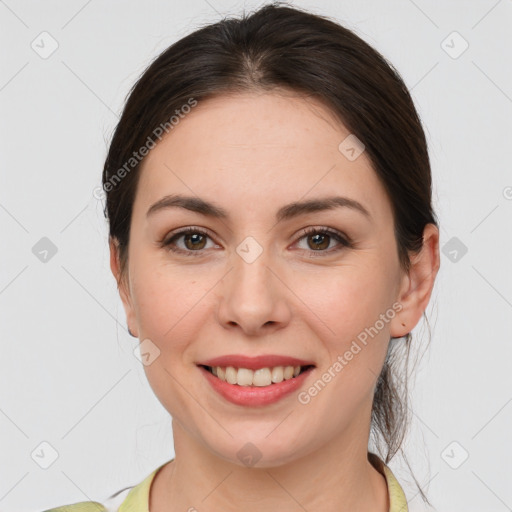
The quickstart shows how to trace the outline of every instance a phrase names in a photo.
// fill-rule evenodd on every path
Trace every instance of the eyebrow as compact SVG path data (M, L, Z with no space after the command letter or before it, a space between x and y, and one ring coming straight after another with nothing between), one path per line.
M370 220L372 217L369 211L359 202L351 198L339 196L329 196L329 197L300 201L291 203L280 208L276 215L277 222L290 219L304 214L335 209L336 208L345 207L360 212ZM209 217L221 219L228 219L229 215L227 211L221 207L198 197L175 194L165 196L150 206L146 215L147 217L161 210L178 207L198 213Z

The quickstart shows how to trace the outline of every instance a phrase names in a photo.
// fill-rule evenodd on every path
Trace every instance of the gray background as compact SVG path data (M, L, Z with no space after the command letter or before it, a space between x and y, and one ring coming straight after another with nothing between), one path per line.
M0 511L32 511L88 499L103 499L117 490L137 483L173 455L171 420L147 384L142 365L134 355L138 342L126 333L123 309L109 267L106 224L102 212L102 197L95 197L108 142L129 88L152 59L167 46L202 24L261 4L226 0L119 1L82 0L36 2L0 0L1 67L0 72L0 152L1 158L0 223L2 246L0 272ZM442 262L428 311L432 333L431 345L423 322L413 332L425 353L416 370L412 399L413 421L405 450L415 474L439 512L512 511L511 403L512 315L512 204L511 139L512 91L511 52L512 1L400 1L299 1L292 3L338 19L383 53L398 69L412 93L428 134L435 186L435 206L441 221ZM424 509L401 458L389 464L406 491L412 512ZM53 54L41 56L53 43L59 46Z

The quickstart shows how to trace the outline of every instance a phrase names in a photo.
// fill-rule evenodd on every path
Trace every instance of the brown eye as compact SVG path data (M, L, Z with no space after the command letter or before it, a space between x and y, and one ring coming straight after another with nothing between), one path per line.
M198 233L193 233L195 234L190 234L182 235L184 240L184 244L186 248L192 250L203 249L205 245L206 241L206 237L202 234Z
M314 252L330 254L338 251L346 247L351 247L351 244L348 238L330 228L307 228L302 231L303 236L299 240L299 242L305 238L307 242L307 248L302 247L301 249ZM335 241L334 248L328 250L330 245Z
M174 234L162 242L161 241L161 246L175 253L186 255L199 256L206 253L202 250L207 248L208 239L212 240L208 233L198 228L187 228Z
M307 237L311 244L308 244L312 250L327 249L329 245L331 237L329 235L322 233L316 233Z

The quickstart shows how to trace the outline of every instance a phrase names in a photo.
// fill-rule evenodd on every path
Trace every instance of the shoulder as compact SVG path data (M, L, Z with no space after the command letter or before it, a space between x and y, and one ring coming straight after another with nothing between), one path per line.
M43 511L44 512L117 512L119 507L123 503L133 487L133 486L124 489L111 496L102 503L95 501L78 502L73 504L65 505Z
M118 512L119 508L125 501L130 492L135 486L132 486L119 491L101 503L94 501L79 502L77 503L61 506L43 511L44 512Z
M98 502L92 501L88 501L86 502L81 502L68 505L61 506L43 511L44 512L108 512L108 510L105 506Z
M43 511L44 512L115 512L133 510L147 510L149 506L149 493L152 482L156 474L168 462L166 462L147 475L145 479L137 485L127 487L115 493L101 503L96 501L87 501L61 506Z

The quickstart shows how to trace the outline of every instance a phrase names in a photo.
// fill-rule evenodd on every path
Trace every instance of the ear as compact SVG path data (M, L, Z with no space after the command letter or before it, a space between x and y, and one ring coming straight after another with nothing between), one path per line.
M119 249L119 244L117 240L110 238L109 242L110 252L110 268L116 280L118 289L126 315L128 328L133 335L133 336L138 337L138 329L129 286L129 279L127 275L123 276L121 274L120 254Z
M439 243L439 230L435 225L430 223L425 226L423 234L423 246L419 253L412 255L411 260L411 266L408 273L403 276L397 301L401 304L402 308L392 320L390 324L390 333L392 337L403 337L416 326L426 309L430 299L436 276L440 266Z

